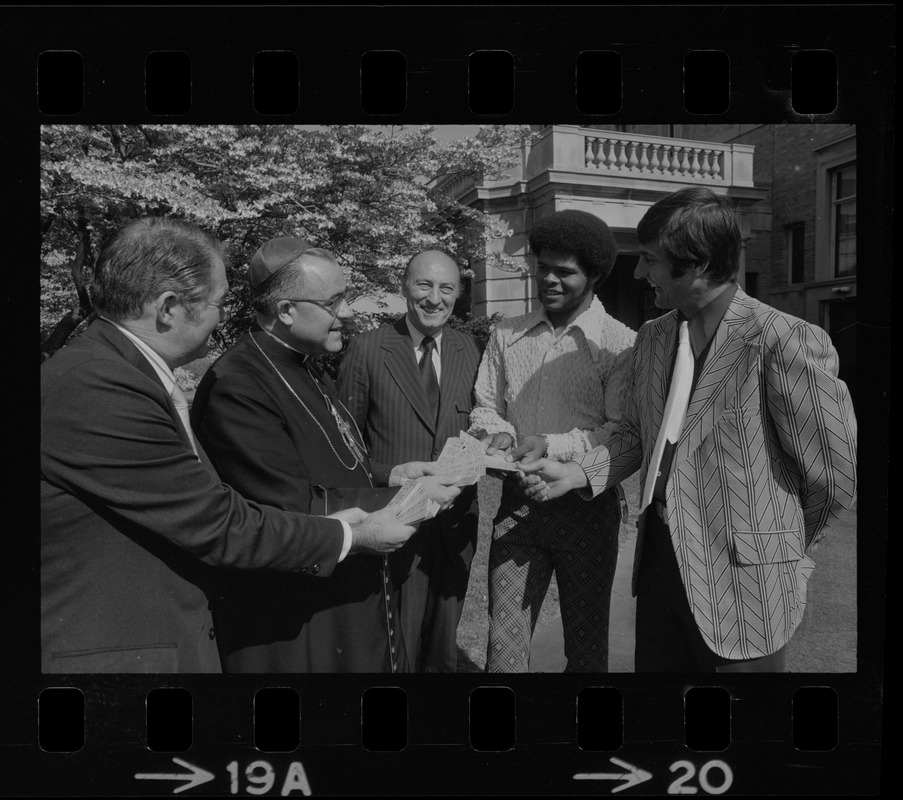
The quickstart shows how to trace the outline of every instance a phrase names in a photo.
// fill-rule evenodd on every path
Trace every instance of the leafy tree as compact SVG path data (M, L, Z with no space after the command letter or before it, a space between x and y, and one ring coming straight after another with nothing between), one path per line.
M520 145L531 132L524 126L485 126L472 136L439 143L432 128L373 128L361 126L333 126L315 130L282 126L76 125L43 127L41 134L42 296L41 312L42 354L52 353L92 314L85 286L100 242L114 230L140 216L170 214L188 219L211 231L225 243L230 264L232 318L223 331L225 345L249 325L250 317L243 269L257 247L268 238L283 235L302 236L334 252L344 268L353 297L375 297L398 290L402 269L411 255L428 247L447 251L461 264L486 258L488 239L502 234L479 209L467 207L435 187L443 176L495 180L518 163ZM508 256L492 256L504 263Z

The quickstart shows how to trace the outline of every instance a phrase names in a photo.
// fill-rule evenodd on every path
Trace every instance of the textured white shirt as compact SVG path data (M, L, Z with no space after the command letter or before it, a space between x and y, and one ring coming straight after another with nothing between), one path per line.
M476 405L471 415L471 433L482 429L488 433L509 432L518 439L531 435L545 435L548 444L547 457L563 461L571 460L600 444L606 435L614 431L629 390L631 360L630 353L636 333L610 316L596 297L589 307L557 336L543 308L529 314L500 321L491 335L481 362L475 388Z

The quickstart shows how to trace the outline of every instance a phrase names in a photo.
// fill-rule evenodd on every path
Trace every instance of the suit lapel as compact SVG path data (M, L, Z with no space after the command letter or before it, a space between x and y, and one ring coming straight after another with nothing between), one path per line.
M681 445L693 450L711 433L733 394L730 387L735 387L737 373L748 374L752 368L750 361L758 358L758 346L754 340L757 327L752 299L738 290L716 331L709 354L702 368L687 410L687 416L681 436Z
M166 390L155 370L148 360L128 338L121 333L115 326L103 319L99 319L82 335L100 342L116 352L132 366L149 378L158 386L161 394L165 396L168 409L180 438L188 449L192 449L192 443L177 411L172 398ZM207 466L212 469L211 463L198 442L195 442L199 459Z
M461 384L464 380L465 374L463 359L460 354L464 347L464 343L456 332L446 327L442 335L441 368L439 420L437 426L438 430L442 430L445 420L455 415L456 411L455 406Z
M660 327L652 333L650 346L646 347L641 355L642 361L638 374L649 376L642 400L639 406L641 416L646 418L643 430L648 431L653 435L644 437L645 456L643 470L651 455L662 421L668 394L672 364L676 346L677 332L676 315L672 312L654 323Z
M404 316L392 326L381 346L385 352L385 366L403 396L429 431L435 435L436 422L432 417L431 408L420 375L413 348L413 344L407 329Z

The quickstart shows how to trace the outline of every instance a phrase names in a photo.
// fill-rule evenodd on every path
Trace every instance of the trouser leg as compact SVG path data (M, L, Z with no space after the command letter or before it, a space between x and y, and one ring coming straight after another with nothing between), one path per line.
M620 518L617 498L613 492L587 505L581 519L563 520L550 530L549 536L554 539L553 561L559 594L567 672L608 672L609 620L611 593L617 559Z
M552 574L551 562L547 554L537 547L496 538L491 544L489 563L489 603L490 625L486 668L488 672L527 672L529 667L530 646L533 632Z

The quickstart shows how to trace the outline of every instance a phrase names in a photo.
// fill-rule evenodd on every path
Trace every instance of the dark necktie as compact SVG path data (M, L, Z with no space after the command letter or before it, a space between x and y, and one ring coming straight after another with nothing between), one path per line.
M440 393L439 384L433 363L432 354L436 341L430 336L425 336L421 343L422 355L419 365L421 377L432 412L434 421L438 414Z

